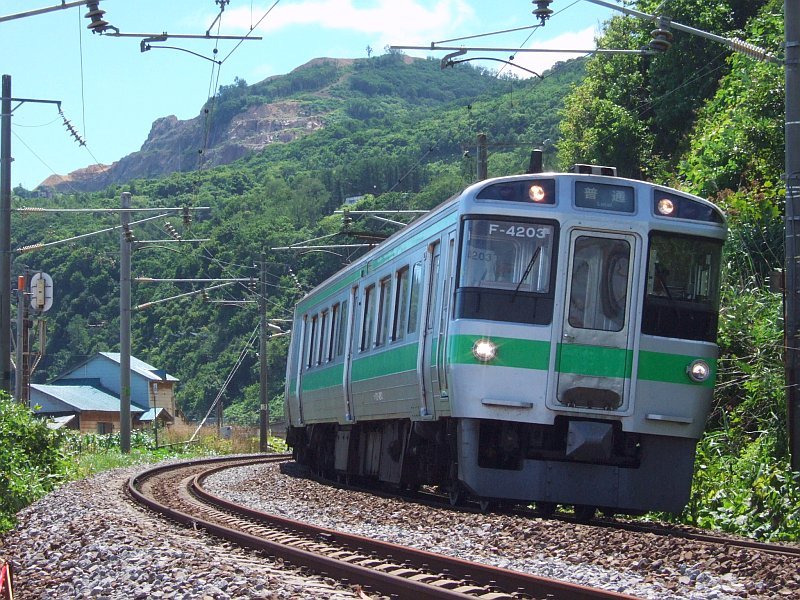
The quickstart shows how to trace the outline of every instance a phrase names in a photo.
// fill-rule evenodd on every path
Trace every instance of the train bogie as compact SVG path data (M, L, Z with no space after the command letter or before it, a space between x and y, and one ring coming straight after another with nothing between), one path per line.
M651 184L589 174L539 174L495 179L476 184L395 235L307 295L297 306L287 371L286 410L290 423L289 440L298 459L324 472L371 478L404 487L431 484L482 499L597 506L613 511L680 510L688 500L696 444L710 408L717 352L715 343L721 246L726 232L722 213L706 201Z

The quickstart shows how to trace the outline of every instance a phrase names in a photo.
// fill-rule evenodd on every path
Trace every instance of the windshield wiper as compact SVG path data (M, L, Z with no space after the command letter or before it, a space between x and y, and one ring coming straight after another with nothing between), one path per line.
M511 302L514 301L522 284L530 273L539 255L540 255L542 246L537 246L537 247L527 265L525 270L512 295Z

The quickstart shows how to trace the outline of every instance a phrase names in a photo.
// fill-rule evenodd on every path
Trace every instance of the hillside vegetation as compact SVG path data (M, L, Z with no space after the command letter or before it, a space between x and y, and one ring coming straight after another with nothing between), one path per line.
M463 66L441 72L437 60L409 60L398 52L349 63L316 61L290 74L250 86L241 81L221 89L210 108L212 141L221 142L228 125L244 112L264 102L295 102L310 113L325 115L323 127L286 143L274 143L231 164L111 186L100 192L56 196L46 206L118 206L121 191L132 191L134 206L210 206L211 211L194 213L191 225L171 219L185 237L210 239L200 246L165 244L140 248L133 254L134 275L165 278L256 277L258 260L268 261L268 314L271 319L288 319L297 297L364 250L356 248L309 251L272 250L308 240L313 244L361 242L341 232L341 218L332 214L348 196L364 196L357 208L431 208L475 179L474 146L477 133L489 134L491 176L524 172L531 148L544 146L546 168L561 169L574 162L617 165L621 174L666 183L711 199L726 210L730 219L720 336L720 380L709 430L700 447L693 499L681 520L776 540L797 537L800 502L797 479L789 469L782 380L781 297L768 288L768 273L782 266L783 77L781 67L734 55L711 42L676 32L672 49L654 57L603 56L561 64L540 81L503 78ZM257 359L250 341L257 325L256 304L225 305L213 301L253 299L250 286L245 282L207 292L211 303L198 297L156 304L134 314L133 354L181 378L179 401L187 416L202 417L227 379L226 417L252 423L258 414ZM104 235L17 256L14 273L26 266L50 272L56 283L56 303L50 316L48 354L36 378L49 378L98 351L118 348L118 245L116 235ZM781 0L672 0L666 5L673 20L728 36L735 35L779 53L782 36ZM14 246L64 238L114 224L111 217L15 215ZM607 48L639 48L650 40L651 23L614 17L598 43ZM287 337L274 337L269 350L271 411L280 413ZM137 283L135 305L187 292L189 287L166 283ZM133 228L138 239L167 239L158 222ZM393 227L373 221L356 221L351 229L389 232ZM636 7L645 12L659 11L659 0L640 0ZM28 203L19 189L15 204ZM230 374L241 354L241 367Z

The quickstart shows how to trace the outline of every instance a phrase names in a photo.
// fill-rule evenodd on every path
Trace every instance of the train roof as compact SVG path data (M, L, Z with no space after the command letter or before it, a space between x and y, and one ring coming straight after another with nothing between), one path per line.
M442 202L427 213L393 234L350 264L335 273L316 286L297 302L297 307L305 306L317 292L338 280L345 279L336 286L337 290L367 274L369 269L364 270L374 259L383 255L389 248L415 236L418 232L426 230L425 224L432 224L445 217L455 213L459 207L459 203L464 197L473 199L483 190L498 183L549 179L568 182L585 181L606 185L629 186L638 189L649 189L658 190L691 200L704 206L718 216L718 223L722 228L721 234L724 235L725 219L724 213L713 203L698 196L663 185L609 174L599 174L583 172L541 172L541 173L504 176L483 180L470 185ZM493 202L489 201L486 206L497 206ZM597 169L611 169L605 166ZM512 203L502 202L506 206Z

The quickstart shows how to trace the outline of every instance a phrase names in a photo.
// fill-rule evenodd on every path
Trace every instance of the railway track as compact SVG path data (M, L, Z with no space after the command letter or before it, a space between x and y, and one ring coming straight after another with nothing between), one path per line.
M249 509L229 502L204 490L202 483L205 478L222 469L256 463L286 460L286 455L271 457L248 457L198 460L157 467L140 473L128 481L128 494L138 502L174 520L195 528L201 528L213 535L338 580L362 586L377 595L405 598L481 598L488 600L523 598L560 598L574 600L634 598L627 595L470 562L315 526Z
M588 520L583 516L576 516L568 513L548 511L543 512L520 506L502 508L495 504L489 504L473 501L466 501L453 505L448 495L429 491L421 491L392 493L373 488L349 484L347 485L314 475L308 475L312 480L343 489L353 489L387 498L398 497L427 506L439 508L445 507L466 512L485 513L489 510L531 518L544 518L614 530L620 530L688 540L727 547L756 550L773 555L800 558L800 546L791 546L762 542L750 539L716 534L681 525L674 525L651 522L622 520L612 517L602 517Z

